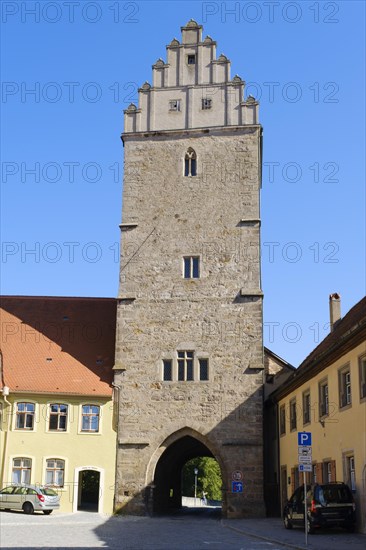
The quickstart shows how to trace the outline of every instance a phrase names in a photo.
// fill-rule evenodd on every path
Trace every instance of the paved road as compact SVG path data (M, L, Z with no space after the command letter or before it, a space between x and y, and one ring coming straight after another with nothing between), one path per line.
M88 513L67 514L55 513L50 516L39 514L29 516L16 512L0 512L1 536L1 548L76 548L80 549L105 548L128 550L227 550L285 550L284 546L260 540L223 527L220 520L214 518L177 516L165 518L115 517L109 517Z
M221 520L213 514L192 515L188 513L169 517L156 518L136 517L110 517L93 513L81 512L74 514L65 514L57 512L45 517L42 513L27 516L20 512L0 512L1 548L25 548L29 549L42 548L59 549L70 548L83 549L104 548L128 550L284 550L289 548L300 549L304 548L303 533L299 530L286 531L279 520ZM315 535L309 539L308 549L360 550L365 548L366 537L361 535L334 532Z

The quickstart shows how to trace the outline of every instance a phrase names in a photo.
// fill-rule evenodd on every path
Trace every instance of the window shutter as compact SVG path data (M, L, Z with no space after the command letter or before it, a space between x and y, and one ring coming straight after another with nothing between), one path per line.
M317 483L320 484L323 482L323 470L322 463L316 463L316 475Z
M334 482L336 481L336 462L337 461L334 460L330 461L331 469L331 481Z

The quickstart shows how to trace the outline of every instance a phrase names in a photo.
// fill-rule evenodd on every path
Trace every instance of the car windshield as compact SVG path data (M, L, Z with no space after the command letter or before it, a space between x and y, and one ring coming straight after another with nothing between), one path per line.
M41 488L40 487L40 492L45 495L48 496L57 496L57 494L53 489L45 487Z
M331 503L346 503L352 501L348 487L344 485L326 485L317 487L317 500L323 505Z

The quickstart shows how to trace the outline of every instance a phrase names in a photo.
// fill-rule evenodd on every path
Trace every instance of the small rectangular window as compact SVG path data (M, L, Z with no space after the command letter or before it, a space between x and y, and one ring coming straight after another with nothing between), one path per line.
M329 407L328 388L328 384L327 380L324 380L319 383L319 416L320 418L326 416L328 416L329 412Z
M51 431L55 430L56 431L66 431L67 425L67 418L68 406L63 404L51 404L50 407L49 430Z
M171 381L172 379L172 360L163 360L163 380L166 381Z
M179 99L175 100L170 100L169 103L169 110L172 111L180 111L180 104L181 104Z
M17 403L16 408L17 406L16 413L16 429L29 430L33 430L34 426L35 405L32 403L21 402L23 403Z
M178 351L178 381L193 381L193 371L194 351Z
M351 404L352 400L351 391L351 380L350 369L348 365L339 371L339 404L340 408L344 407Z
M207 110L212 108L212 99L207 98L203 98L202 101L202 108L203 110Z
M81 431L86 432L99 432L99 425L100 407L95 405L82 405L82 424Z
M64 487L64 479L65 461L58 459L48 459L46 465L46 484L59 487Z
M187 57L187 61L188 65L195 65L196 61L196 56L193 54L189 54Z
M280 408L280 435L284 435L286 432L286 418L285 405L282 405Z
M188 279L193 278L199 278L200 276L200 272L199 257L191 256L187 257L184 257L184 278Z
M206 381L209 379L208 364L208 359L204 359L202 358L200 359L199 360L199 376L201 381Z
M311 422L311 408L310 395L310 391L308 390L304 392L303 393L303 425L307 424Z
M361 399L366 398L366 356L363 356L359 358L359 372L360 392L360 397Z
M294 399L290 401L290 427L291 431L296 430L297 426L297 422L296 405L296 399Z
M32 463L31 459L21 457L13 459L12 476L12 482L18 484L30 484L31 476L31 467Z

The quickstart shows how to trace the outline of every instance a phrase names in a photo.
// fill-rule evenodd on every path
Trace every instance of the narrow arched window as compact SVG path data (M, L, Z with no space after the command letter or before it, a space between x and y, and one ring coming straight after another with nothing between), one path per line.
M186 153L185 155L184 164L184 175L187 176L196 176L197 174L197 157L195 151L191 148L189 148Z

